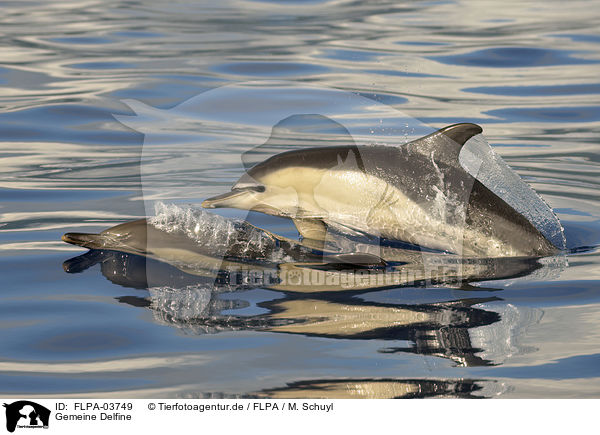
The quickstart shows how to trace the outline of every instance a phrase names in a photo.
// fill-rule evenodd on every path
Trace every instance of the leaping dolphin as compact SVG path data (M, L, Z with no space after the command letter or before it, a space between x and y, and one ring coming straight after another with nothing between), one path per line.
M323 240L329 228L348 233L362 233L468 256L493 257L518 256L543 256L555 254L558 250L533 224L464 169L459 162L460 149L472 137L483 132L476 124L464 123L449 126L400 147L378 145L360 146L353 145L311 148L284 152L269 158L249 169L233 186L231 191L205 200L201 205L206 208L228 207L251 210L292 218L300 234L307 239Z

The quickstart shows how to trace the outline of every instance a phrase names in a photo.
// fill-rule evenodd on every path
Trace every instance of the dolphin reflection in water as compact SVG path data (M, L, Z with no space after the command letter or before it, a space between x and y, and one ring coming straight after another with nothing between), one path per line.
M290 382L283 387L267 388L260 391L237 395L218 393L185 393L185 398L213 399L252 398L285 399L402 399L425 398L485 398L501 394L508 388L503 384L492 380L464 379L450 380L446 379L384 378L352 378L350 379L325 379L305 380ZM326 411L328 405L322 405L320 409Z
M383 399L404 398L402 399L423 398L484 398L488 395L501 393L503 386L499 386L493 381L487 381L463 379L457 380L409 379L333 379L325 380L296 381L279 388L267 389L252 395L259 398L288 399L302 398L307 399L377 398Z

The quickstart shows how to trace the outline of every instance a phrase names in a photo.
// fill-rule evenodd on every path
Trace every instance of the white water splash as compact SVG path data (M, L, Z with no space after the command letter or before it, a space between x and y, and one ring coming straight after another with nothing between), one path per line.
M525 217L556 247L562 251L566 250L566 241L562 225L553 211L543 199L526 183L496 154L482 135L476 135L464 145L459 156L459 161L463 168L504 201Z
M278 241L268 232L238 219L226 218L201 209L157 202L155 206L155 216L149 219L149 223L162 232L183 234L188 238L196 242L200 246L207 248L206 254L216 258L233 257L245 260L271 261L276 262L288 260L289 258L279 247Z

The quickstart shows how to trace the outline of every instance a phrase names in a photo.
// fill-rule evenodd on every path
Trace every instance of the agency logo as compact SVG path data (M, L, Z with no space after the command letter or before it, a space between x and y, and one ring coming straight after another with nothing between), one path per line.
M37 428L48 428L51 411L43 406L31 401L22 400L8 404L4 404L6 416L6 427L9 432L14 432L16 428L34 429Z

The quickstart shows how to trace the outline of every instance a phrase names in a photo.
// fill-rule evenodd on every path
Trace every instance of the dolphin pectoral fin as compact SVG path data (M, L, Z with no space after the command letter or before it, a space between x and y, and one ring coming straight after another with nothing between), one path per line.
M312 250L320 251L324 251L325 249L325 240L320 240L305 238L303 238L300 245L308 248Z
M319 219L307 218L294 218L293 221L298 231L303 238L307 239L311 239L317 241L321 241L325 240L327 232L327 227L325 223Z

